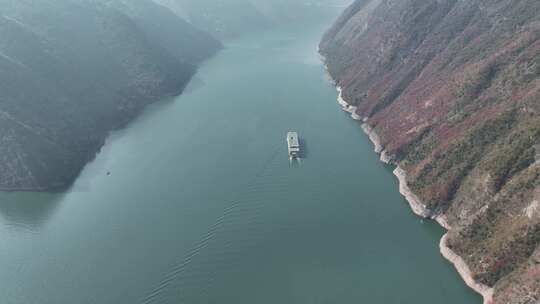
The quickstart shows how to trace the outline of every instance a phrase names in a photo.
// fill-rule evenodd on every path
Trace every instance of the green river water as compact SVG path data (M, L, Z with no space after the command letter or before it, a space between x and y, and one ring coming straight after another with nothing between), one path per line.
M480 303L480 297L466 287L453 268L439 254L438 243L443 231L438 225L415 217L400 194L391 167L380 163L371 144L357 124L341 111L336 101L336 90L328 80L316 50L321 35L342 8L322 7L325 16L242 37L227 43L224 50L205 63L182 96L154 105L124 130L113 133L96 160L89 164L70 190L61 194L29 193L0 193L0 303L7 304L143 303L312 304L360 303L371 304L457 304ZM301 163L290 164L286 156L285 134L290 129L298 131L303 140L306 154Z

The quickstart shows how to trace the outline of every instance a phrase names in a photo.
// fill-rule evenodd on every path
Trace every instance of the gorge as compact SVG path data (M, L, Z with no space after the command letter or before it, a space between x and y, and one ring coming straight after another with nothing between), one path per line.
M533 0L355 0L0 0L0 255L0 293L5 304L122 303L158 303L311 304L315 303L454 304L481 303L480 292L486 304L536 304L540 297L540 119L540 15L540 2ZM305 159L289 163L284 135L290 130L299 131ZM335 104L337 85L339 103L347 115Z

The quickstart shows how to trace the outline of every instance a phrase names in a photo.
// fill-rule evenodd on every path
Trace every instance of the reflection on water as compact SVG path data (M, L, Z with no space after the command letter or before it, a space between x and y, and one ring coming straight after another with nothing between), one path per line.
M50 193L0 193L0 224L9 229L13 229L18 231L35 232L41 228L54 214L58 207L61 200L62 194ZM41 199L36 199L37 195Z
M204 87L205 83L204 82L201 78L195 76L195 77L192 78L186 87L183 92L183 94L190 94L199 89L203 87Z
M300 158L304 159L308 157L309 153L309 151L308 146L304 138L300 137L299 138L299 143L301 148L300 155L299 153Z

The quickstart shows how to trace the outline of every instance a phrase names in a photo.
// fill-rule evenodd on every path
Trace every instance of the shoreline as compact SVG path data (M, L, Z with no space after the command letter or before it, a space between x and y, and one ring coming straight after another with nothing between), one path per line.
M452 263L458 272L461 277L469 287L481 295L482 295L484 304L493 304L493 295L494 291L493 288L487 286L480 283L476 282L472 276L470 269L466 263L463 258L450 249L447 245L448 233L445 233L441 239L439 244L441 255L442 253L443 257Z
M343 97L342 88L336 84L336 89L338 93L337 101L344 111L351 113L351 118L358 121L362 121L361 128L373 144L375 152L380 155L380 160L385 163L397 166L393 172L399 182L399 193L404 196L414 214L421 217L434 220L447 231L452 229L451 225L449 224L445 215L441 214L436 214L431 210L427 208L408 186L406 180L406 174L405 170L395 163L392 158L382 145L379 137L372 126L366 123L367 119L359 116L356 112L356 107L349 104ZM465 284L483 297L483 304L493 304L493 288L482 284L475 281L469 268L463 258L450 249L447 245L448 236L448 232L441 238L439 246L441 255L452 264L461 277Z
M357 111L357 107L351 105L345 101L342 95L342 88L339 86L335 87L337 88L339 94L337 99L343 110L351 114L351 118L358 121L360 121L363 119L355 112Z

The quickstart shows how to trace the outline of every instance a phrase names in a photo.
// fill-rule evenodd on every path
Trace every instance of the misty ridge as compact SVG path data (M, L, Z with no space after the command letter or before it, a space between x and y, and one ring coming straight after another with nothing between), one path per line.
M147 104L180 93L196 69L196 65L219 49L220 43L176 16L170 11L149 1L94 1L2 1L3 10L0 19L0 84L2 93L0 99L0 190L40 190L65 187L76 177L86 162L94 157L109 132L123 125L132 118ZM165 36L174 34L176 38L170 40ZM160 20L161 27L151 20Z

